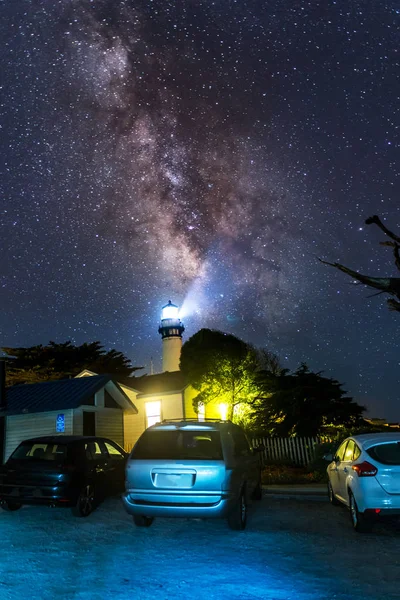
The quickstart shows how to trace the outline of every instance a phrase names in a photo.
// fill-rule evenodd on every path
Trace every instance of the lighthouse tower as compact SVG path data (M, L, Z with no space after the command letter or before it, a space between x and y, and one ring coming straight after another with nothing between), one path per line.
M161 334L163 343L162 368L164 372L167 371L171 372L175 371L179 371L179 366L182 343L182 334L184 330L184 326L179 318L179 308L170 301L162 309L160 325L158 331Z

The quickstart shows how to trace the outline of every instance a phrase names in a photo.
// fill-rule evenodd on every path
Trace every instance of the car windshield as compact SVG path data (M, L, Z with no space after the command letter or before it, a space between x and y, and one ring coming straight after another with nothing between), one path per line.
M178 430L148 430L141 437L132 451L131 458L138 459L162 459L185 460L191 459L214 460L222 460L222 453L220 435L218 431Z
M10 458L13 460L30 460L53 461L57 461L59 462L64 460L67 454L67 446L62 444L50 443L35 441L30 442L23 442L13 453Z
M379 462L383 464L390 465L400 465L400 442L394 442L392 443L386 443L377 445L367 449L367 453L374 459Z

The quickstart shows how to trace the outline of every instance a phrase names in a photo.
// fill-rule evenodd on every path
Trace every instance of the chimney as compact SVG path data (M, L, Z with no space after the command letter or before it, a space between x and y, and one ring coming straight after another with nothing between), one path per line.
M0 359L0 411L5 410L7 409L6 390L6 363L5 359Z

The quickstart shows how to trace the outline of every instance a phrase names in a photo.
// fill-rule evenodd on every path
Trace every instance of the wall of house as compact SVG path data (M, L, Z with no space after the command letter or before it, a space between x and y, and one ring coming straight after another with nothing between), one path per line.
M124 446L127 451L130 451L140 436L146 428L147 424L146 419L146 402L161 401L161 419L178 419L183 418L183 399L182 392L138 396L138 393L122 385L120 386L132 401L138 410L138 415L124 413Z
M124 413L124 446L125 450L130 451L135 443L145 429L145 421L146 423L143 401L137 398L137 392L121 384L120 385L121 388L130 399L136 407L138 411L138 414Z
M107 437L124 447L124 411L121 409L117 409L94 406L82 406L73 410L73 435L83 435L83 412L95 412L95 431L97 436L103 437Z
M105 408L96 413L96 435L109 438L117 443L122 447L124 447L124 434L123 411L119 409Z
M198 419L198 414L194 411L193 404L193 400L199 392L189 385L184 391L185 413L186 418L193 418ZM205 407L205 419L221 419L222 417L220 408L220 404L218 400L214 402L209 402Z
M197 396L198 392L191 385L185 388L184 393L185 417L188 418L197 419L198 416L193 407L193 399Z
M65 418L65 428L64 435L74 434L73 417L73 410L64 410L62 411L53 411L37 413L7 416L6 421L6 434L5 455L4 460L7 460L10 455L23 440L44 435L57 435L56 428L56 420L58 414L64 414Z

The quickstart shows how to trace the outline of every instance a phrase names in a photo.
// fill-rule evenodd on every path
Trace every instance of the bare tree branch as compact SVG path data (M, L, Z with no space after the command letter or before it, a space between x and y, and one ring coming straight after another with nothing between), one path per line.
M364 275L350 269L338 263L331 263L318 258L321 263L334 267L352 277L361 283L370 287L381 290L381 293L387 293L396 296L400 301L400 278L377 278ZM390 298L387 302L390 310L400 311L400 302Z
M377 215L373 215L373 216L366 219L365 224L369 225L370 224L376 224L386 235L392 239L398 244L400 244L400 237L396 235L392 232L385 227L387 226L385 226Z
M400 312L400 278L387 277L385 278L371 277L357 272L337 262L331 263L318 258L321 262L337 269L352 277L355 281L381 291L368 297L372 297L382 293L386 293L398 299L391 298L387 300L388 305L390 310ZM372 224L376 224L392 241L381 242L381 245L392 247L394 255L396 267L400 270L400 237L389 231L376 214L365 221L367 225Z

